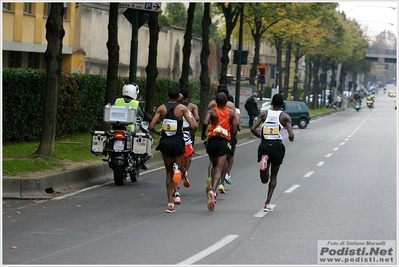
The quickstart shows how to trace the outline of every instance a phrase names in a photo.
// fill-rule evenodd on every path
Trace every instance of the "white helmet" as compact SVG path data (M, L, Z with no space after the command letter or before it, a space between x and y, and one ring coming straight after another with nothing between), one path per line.
M122 96L127 96L132 98L136 100L139 93L139 86L137 84L131 83L133 84L125 84L122 89Z

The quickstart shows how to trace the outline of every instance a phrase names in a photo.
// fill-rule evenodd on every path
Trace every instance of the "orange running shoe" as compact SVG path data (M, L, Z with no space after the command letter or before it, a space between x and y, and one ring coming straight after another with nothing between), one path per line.
M179 165L176 163L173 164L173 169L174 173L173 178L174 184L178 185L180 182L182 178L182 174L179 169Z
M190 188L190 180L189 182L187 171L186 173L183 177L184 183L183 182L184 187L188 188L189 186Z

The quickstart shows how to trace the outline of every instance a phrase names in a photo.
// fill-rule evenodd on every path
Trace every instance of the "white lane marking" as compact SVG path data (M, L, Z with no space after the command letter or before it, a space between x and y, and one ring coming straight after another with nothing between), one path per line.
M321 161L316 165L319 166L323 166L324 162L325 161Z
M252 217L259 217L257 218L263 217L270 212L265 212L264 213L263 208ZM274 204L273 204L270 204L270 206L273 210L276 205Z
M307 173L302 177L306 177L306 178L311 176L311 175L315 172L311 171Z
M325 156L326 157L330 157L334 154L332 153L330 153Z
M332 150L336 151L340 148L338 147L337 147Z
M208 248L181 262L177 263L177 265L189 265L194 263L211 254L218 250L224 246L231 242L239 236L237 235L227 235L226 237L214 244Z
M93 189L107 185L112 183L115 181L110 181L103 184L91 186L77 191L69 194L65 194L61 196L55 197L51 199L50 200L50 201L54 201L64 199L71 196L87 191Z
M301 185L294 185L292 186L288 189L285 191L283 192L286 193L291 193Z
M341 145L341 146L345 144L345 142L343 142L339 144Z
M346 138L345 140L344 138L344 141L348 141L349 139L350 138Z

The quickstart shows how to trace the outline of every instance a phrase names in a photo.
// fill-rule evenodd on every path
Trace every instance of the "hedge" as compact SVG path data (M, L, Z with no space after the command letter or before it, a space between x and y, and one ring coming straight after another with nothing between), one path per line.
M39 141L42 127L46 85L46 70L15 68L3 68L3 84L2 88L3 94L3 143L29 141ZM58 117L56 138L75 133L87 133L92 131L101 129L103 117L103 108L105 103L106 83L106 75L79 74L63 72L62 75L58 106ZM170 86L179 86L179 81L173 80L169 78L159 77L157 79L155 93L155 104L157 107L168 100L167 91ZM200 100L200 82L195 80L190 80L189 87L191 101L199 106ZM138 77L137 82L140 88L139 100L145 101L144 97L146 94L146 78ZM128 82L128 77L119 77L120 89L123 84ZM210 89L209 99L213 98L213 90ZM120 97L120 90L115 93L116 97ZM215 88L212 84L210 88Z

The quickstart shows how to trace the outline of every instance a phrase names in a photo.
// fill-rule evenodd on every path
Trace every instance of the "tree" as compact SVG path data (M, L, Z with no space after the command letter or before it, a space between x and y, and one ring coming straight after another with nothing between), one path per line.
M187 18L186 8L184 4L181 2L168 2L165 8L165 15L167 18L166 20L169 25L168 26L176 26L184 28L186 26ZM167 25L160 25L162 26L166 26Z
M184 37L183 56L182 69L182 73L179 81L180 83L180 88L188 88L188 80L190 65L190 61L189 63L191 52L191 45L192 33L194 14L196 3L191 3L190 1L189 7L187 11L187 18L186 29Z
M260 62L260 45L266 31L280 20L283 19L276 10L279 4L280 3L248 3L245 8L246 8L245 17L245 22L249 29L254 42L254 55L252 65L250 72L250 84L255 85L255 78L257 74L257 67Z
M108 36L107 46L108 52L108 62L107 77L106 90L105 105L109 103L113 103L116 97L118 89L118 73L119 55L118 32L118 17L119 3L115 3L111 2L109 8L109 13ZM108 130L110 124L103 122L102 129L104 130Z
M54 147L57 124L57 110L61 79L62 57L62 40L65 35L65 31L63 27L63 16L65 12L63 3L51 3L51 9L46 24L46 38L48 42L45 54L46 69L47 73L46 78L46 91L41 138L39 146L35 153L36 155L54 157Z
M201 67L200 80L201 84L200 105L199 110L200 116L205 113L207 106L208 102L208 96L210 88L210 80L208 70L209 72L208 63L208 59L210 54L209 41L209 29L211 24L210 9L210 3L204 3L204 10L202 22L202 39L203 43L200 57ZM203 124L199 124L201 129L202 125Z
M145 111L150 114L153 114L153 108L155 105L155 100L154 96L155 96L156 81L158 74L157 63L157 59L159 26L158 22L159 12L150 12L150 17L148 22L150 39L149 46L148 64L146 68L147 77L146 92L146 102Z
M241 4L229 3L215 3L217 9L218 9L224 14L225 22L225 37L223 42L221 63L222 63L220 76L219 81L220 84L227 84L227 70L229 63L229 53L231 49L231 36L240 16Z

